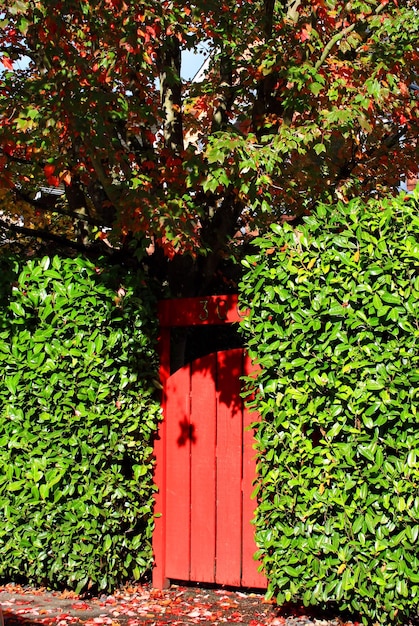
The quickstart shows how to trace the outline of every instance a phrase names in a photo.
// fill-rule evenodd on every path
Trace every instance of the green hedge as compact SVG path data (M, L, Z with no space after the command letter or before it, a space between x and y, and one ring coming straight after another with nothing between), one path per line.
M242 326L251 354L261 365L255 404L263 418L257 429L260 480L257 519L257 538L270 583L269 594L277 597L278 602L303 600L304 604L326 607L329 603L362 616L364 623L401 621L417 611L419 595L419 443L418 413L419 395L419 228L418 196L364 204L357 201L330 207L323 205L299 227L273 225L271 234L257 240L257 253L245 259L246 273L241 284L241 307L251 309Z
M140 578L152 565L151 537L153 527L152 440L159 417L159 403L153 392L153 380L156 375L155 328L155 303L142 278L120 268L98 267L82 259L46 258L24 262L2 258L2 302L0 306L0 476L0 579L78 590L111 590L123 580Z

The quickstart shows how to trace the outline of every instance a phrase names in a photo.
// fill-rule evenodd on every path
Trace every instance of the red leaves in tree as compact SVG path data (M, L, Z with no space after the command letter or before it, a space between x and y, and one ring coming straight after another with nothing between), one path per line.
M2 64L9 70L13 70L13 63L11 59L7 56L3 56L1 60Z
M4 8L4 27L0 32L0 65L17 72L1 74L0 101L0 145L5 155L9 142L34 148L26 169L22 169L20 152L0 165L12 180L32 190L41 171L50 186L71 181L69 172L94 194L86 199L103 225L164 237L170 228L177 252L189 249L193 224L210 223L218 208L231 206L232 198L243 209L226 240L233 241L247 214L253 218L249 232L284 213L302 212L319 199L368 195L375 189L383 193L395 191L399 174L414 170L417 136L418 100L409 88L419 70L418 51L411 49L418 16L406 3L386 2L382 6L363 0L356 11L344 0L305 0L290 4L286 10L267 13L274 3L255 0L178 2L115 0L51 3L41 0L35 3L17 2L18 9ZM178 74L178 54L188 48L199 52L203 46L212 51L204 81L186 85ZM48 54L32 55L25 71L6 52L12 50L48 50ZM403 147L388 140L388 123L407 129ZM389 154L388 166L382 167L382 157ZM400 33L399 24L406 24L406 33ZM199 232L193 236L199 249Z
M60 181L59 177L55 175L55 171L56 171L55 165L51 164L46 164L43 169L44 171L45 176L49 185L57 187L60 183Z

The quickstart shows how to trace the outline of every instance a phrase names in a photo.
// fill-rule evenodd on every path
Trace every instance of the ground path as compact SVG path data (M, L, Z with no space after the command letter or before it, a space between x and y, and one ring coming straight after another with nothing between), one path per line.
M86 599L69 592L56 592L13 585L0 586L0 602L3 609L5 626L148 626L198 624L202 626L220 626L226 624L239 624L246 626L352 626L354 624L333 616L316 615L300 607L279 610L274 604L266 602L262 594L196 587L173 586L168 590L162 591L154 590L148 585L134 585L120 590L113 594Z

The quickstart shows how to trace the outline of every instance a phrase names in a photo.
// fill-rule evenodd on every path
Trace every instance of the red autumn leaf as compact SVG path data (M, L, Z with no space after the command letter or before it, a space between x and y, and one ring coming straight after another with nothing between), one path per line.
M55 165L51 164L48 164L44 166L44 172L47 178L51 176L55 171Z
M1 60L4 66L9 70L13 70L13 64L12 60L8 57L4 56Z
M44 169L44 173L47 180L48 184L52 186L57 187L60 185L60 178L56 175L55 174L55 169L56 171L55 165L51 164L46 164L43 169Z
M84 602L78 602L71 605L71 608L75 610L87 610L91 607L90 606L88 603Z

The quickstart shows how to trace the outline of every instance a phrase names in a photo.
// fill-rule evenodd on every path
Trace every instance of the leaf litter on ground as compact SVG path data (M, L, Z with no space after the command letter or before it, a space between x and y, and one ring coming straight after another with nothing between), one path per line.
M191 586L172 585L169 590L155 590L148 584L129 585L117 590L114 594L88 598L77 595L70 591L56 592L45 589L9 584L0 587L0 603L2 607L6 626L152 626L196 624L203 626L221 626L225 624L240 624L244 626L305 626L309 624L316 626L351 626L355 623L330 615L323 615L300 606L277 607L275 603L266 601L262 593L237 591Z

